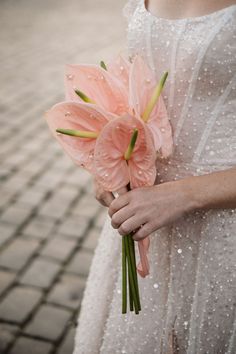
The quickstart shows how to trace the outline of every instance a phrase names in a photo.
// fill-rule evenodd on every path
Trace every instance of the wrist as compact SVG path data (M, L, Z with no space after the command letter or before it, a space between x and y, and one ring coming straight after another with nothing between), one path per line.
M206 208L206 205L204 203L205 198L202 197L203 194L201 188L200 181L199 181L197 176L191 176L193 177L188 177L183 179L179 181L181 186L181 190L183 194L185 202L186 211L189 212L194 211L201 210Z

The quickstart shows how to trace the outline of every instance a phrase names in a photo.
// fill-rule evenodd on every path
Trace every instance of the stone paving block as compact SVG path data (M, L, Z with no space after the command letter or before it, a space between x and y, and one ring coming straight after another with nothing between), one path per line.
M76 332L75 328L71 328L66 335L58 351L57 350L57 354L69 354L73 353L74 346L75 330Z
M3 213L0 218L1 221L6 222L11 224L20 225L28 218L32 211L29 205L17 203L18 204L13 204L6 209Z
M30 288L17 286L10 290L9 294L8 294L4 298L0 304L0 319L1 319L18 323L23 323L35 307L41 300L42 294L40 291Z
M62 173L54 172L53 175L50 169L48 171L41 175L37 182L37 185L44 186L51 189L55 189L60 182L62 182L65 177L64 178L64 173L60 172Z
M93 254L84 249L80 249L74 256L69 264L67 268L67 271L70 272L83 276L87 276L89 272L90 267L93 256Z
M2 186L2 189L10 192L13 194L17 193L21 191L22 191L29 181L29 177L24 175L20 175L16 173L17 174L12 175Z
M0 181L3 181L10 177L10 176L13 172L15 170L11 167L13 166L9 166L6 164L1 164L0 177Z
M17 151L19 152L16 152L10 156L9 156L7 160L10 165L14 166L18 166L24 163L28 158L28 157L25 153L24 155L21 151Z
M87 281L83 278L77 276L66 274L61 277L59 281L55 284L48 297L47 300L49 303L58 304L63 306L67 306L73 309L79 308L78 307L81 301L85 286L86 282Z
M95 221L95 226L99 228L102 228L105 222L108 217L108 209L104 207L104 208L101 209L101 213L99 213L99 215L97 217Z
M39 215L49 216L50 217L54 217L58 219L63 217L65 213L68 209L72 201L76 196L74 195L69 198L66 194L62 195L55 193L52 197L43 204L39 211Z
M4 353L8 347L10 343L12 343L19 330L19 329L17 326L3 323L0 323L0 353Z
M43 305L35 315L26 328L25 333L29 334L29 335L47 339L53 341L57 340L61 335L68 324L71 317L71 312L64 309L58 308L48 305Z
M92 219L93 219L96 214L100 211L102 207L101 206L96 200L93 196L84 195L83 198L80 199L73 208L72 211L72 213L73 215L77 215L81 217L86 217Z
M68 169L73 169L74 165L71 159L64 153L60 150L62 153L59 159L58 159L54 162L53 167L54 171L55 169L59 170L56 172L61 173L59 172L63 169L62 168L67 170ZM58 145L54 148L58 149L59 147ZM54 147L54 143L53 146ZM51 144L51 141L50 142Z
M31 189L27 189L29 190L24 191L18 199L18 202L24 203L34 207L38 206L45 196L46 195L46 191L43 192L39 190Z
M67 177L67 183L70 184L75 185L78 189L82 189L86 187L91 178L90 174L85 170L84 170L81 168L75 167L75 168L71 174Z
M0 295L12 284L15 278L16 274L15 273L7 272L9 271L0 270Z
M22 231L25 235L40 239L44 239L52 235L52 231L54 226L55 226L55 219L53 218L41 217L37 216L37 217L31 219L28 224L24 227L23 231Z
M87 234L85 239L82 244L82 247L86 249L88 249L93 252L97 245L100 234L100 229L96 228L92 228Z
M2 222L0 225L0 247L7 241L12 237L15 232L17 228L15 225L3 224Z
M52 239L48 241L44 247L41 252L41 255L53 258L54 259L59 261L63 261L66 260L76 246L78 240L61 238L57 237Z
M36 251L39 245L39 241L37 240L24 240L22 237L21 239L17 238L12 241L6 248L1 251L0 256L0 266L15 270L17 270L21 269Z
M80 217L73 217L69 216L71 217L67 217L60 226L57 231L60 234L67 236L75 237L75 238L79 239L83 237L88 227L90 222L88 219Z
M16 192L13 190L9 189L5 189L5 190L0 191L1 195L0 202L0 209L5 210L5 209L8 205L12 199L13 199Z
M58 264L42 258L36 258L28 268L20 279L19 282L22 284L35 286L43 288L48 288L51 284L57 275L60 269L60 265Z
M33 177L38 174L38 173L44 169L45 169L45 163L44 163L41 161L40 163L39 160L31 159L33 160L28 161L22 168L24 172L31 175L31 177ZM26 145L24 145L24 148L26 148Z
M9 353L12 354L49 354L53 347L52 344L38 340L25 337L22 336L16 341L13 347L10 351Z

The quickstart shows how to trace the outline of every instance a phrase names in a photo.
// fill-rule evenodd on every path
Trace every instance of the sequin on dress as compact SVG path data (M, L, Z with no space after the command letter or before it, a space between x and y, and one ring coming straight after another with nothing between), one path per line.
M142 310L138 316L131 313L121 315L121 239L117 233L110 225L110 217L107 218L96 249L82 304L76 336L74 354L113 354L117 353L138 354L167 354L171 353L188 354L236 354L236 210L220 210L194 212L180 219L172 225L161 229L151 235L150 260L150 275L144 279L138 277L142 302ZM158 179L157 183L183 178L190 175L198 175L234 167L236 163L236 4L208 15L186 19L168 20L154 16L146 8L143 0L129 0L123 8L123 13L128 22L127 33L127 45L128 53L131 57L136 53L141 54L155 72L158 80L164 71L169 70L169 77L164 90L164 98L174 132L175 149L172 157L168 163L157 162Z

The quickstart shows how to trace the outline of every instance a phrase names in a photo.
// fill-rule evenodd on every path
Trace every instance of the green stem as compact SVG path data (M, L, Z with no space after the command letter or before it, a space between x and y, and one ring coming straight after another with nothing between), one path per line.
M135 312L137 315L139 312L139 302L137 296L137 292L135 284L135 278L134 274L132 270L132 266L130 250L128 237L129 239L130 235L125 235L127 236L123 236L123 237L125 240L126 253L128 262L128 271L130 282L132 295L134 304Z
M128 313L127 312L127 268L126 259L127 257L126 252L125 241L123 236L122 238L122 314Z
M133 311L134 310L133 303L134 305L133 299L131 287L131 283L130 278L129 276L129 297L130 311Z
M139 310L141 310L140 296L139 293L138 278L137 274L136 261L135 250L134 239L133 241L132 236L129 237L129 242L131 251L131 255L132 267L134 274L135 278L135 282L137 294L139 306Z

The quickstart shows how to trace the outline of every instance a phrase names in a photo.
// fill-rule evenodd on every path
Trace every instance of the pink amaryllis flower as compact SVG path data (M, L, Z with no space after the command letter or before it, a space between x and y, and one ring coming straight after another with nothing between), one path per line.
M117 77L119 76L113 74L113 72L109 72L98 65L86 65L81 64L79 65L67 65L66 68L65 82L66 94L66 100L78 102L82 101L81 95L85 94L89 99L89 101L95 103L106 111L121 115L129 110L128 101L128 95L126 83ZM113 71L117 74L116 70Z
M95 177L105 190L115 191L130 184L131 189L139 187L153 185L156 177L156 170L155 166L156 152L154 146L153 139L148 128L142 120L138 119L131 115L127 114L121 117L115 118L108 123L105 126L97 139L94 157ZM125 153L129 145L132 134L135 128L138 132L137 140L135 144L134 149L128 161L125 158Z
M76 164L87 169L88 171L93 172L94 168L94 164L93 162L96 139L103 127L116 116L113 114L105 111L96 105L82 102L62 102L53 106L50 110L46 112L45 117L49 127L53 135L62 146L63 148Z
M171 154L173 145L172 131L165 105L161 95L160 94L165 81L161 82L157 85L156 79L154 74L147 64L145 62L140 55L136 55L130 68L129 81L129 105L137 117L141 117L147 124L153 136L156 151L159 151L163 157L167 157Z

